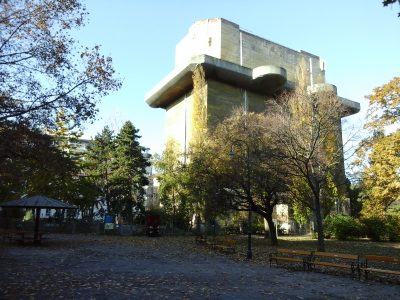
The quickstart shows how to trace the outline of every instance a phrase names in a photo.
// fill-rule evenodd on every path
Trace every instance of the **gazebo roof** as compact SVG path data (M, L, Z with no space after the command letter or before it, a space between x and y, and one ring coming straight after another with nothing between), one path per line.
M65 209L76 209L78 208L74 205L67 204L58 200L50 198L45 196L37 195L38 196L26 197L16 200L14 200L6 202L0 204L1 207L26 208L42 208Z

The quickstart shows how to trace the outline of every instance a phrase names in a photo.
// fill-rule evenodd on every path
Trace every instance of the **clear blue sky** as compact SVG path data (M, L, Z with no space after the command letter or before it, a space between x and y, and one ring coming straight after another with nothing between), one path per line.
M363 113L368 105L363 96L370 94L374 88L387 82L395 76L400 76L400 18L396 17L400 8L397 4L392 7L383 7L380 0L282 0L278 1L266 0L198 0L83 0L89 13L89 23L76 34L82 45L101 44L104 55L112 55L115 67L123 81L123 87L118 91L104 98L99 107L98 121L86 127L85 137L94 137L106 124L115 129L129 119L140 131L142 145L150 148L152 153L156 152L161 153L164 141L164 110L151 108L144 102L144 95L149 90L172 70L174 66L175 45L186 35L190 26L196 21L201 19L221 17L239 24L241 28L254 34L297 50L305 50L321 57L326 61L326 78L328 82L337 85L339 95L361 103ZM362 124L364 115L361 113L353 117L348 118L351 123Z

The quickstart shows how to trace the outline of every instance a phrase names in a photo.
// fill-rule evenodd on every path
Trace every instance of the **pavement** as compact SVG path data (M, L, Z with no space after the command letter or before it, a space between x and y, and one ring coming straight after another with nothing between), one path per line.
M4 242L0 248L0 299L400 299L400 285L373 281L360 281L348 275L340 276L322 273L297 271L284 268L269 267L268 263L258 264L244 260L238 261L227 255L207 251L195 244L192 238L178 240L168 237L151 238L143 237L118 237L87 235L53 235L41 246L9 244Z

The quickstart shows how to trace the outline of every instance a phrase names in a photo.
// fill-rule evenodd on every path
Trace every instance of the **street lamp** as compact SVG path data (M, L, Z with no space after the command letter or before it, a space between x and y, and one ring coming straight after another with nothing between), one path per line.
M248 216L247 237L247 259L252 259L253 256L252 251L252 211L250 201L248 204ZM247 182L247 186L246 184L247 192L246 190L247 195L250 195L250 180L249 159L249 151L247 143L246 146L246 164ZM232 144L229 154L229 155L232 159L235 155Z
M248 216L248 242L247 255L247 259L252 259L252 243L251 239L252 231L252 211L249 205Z

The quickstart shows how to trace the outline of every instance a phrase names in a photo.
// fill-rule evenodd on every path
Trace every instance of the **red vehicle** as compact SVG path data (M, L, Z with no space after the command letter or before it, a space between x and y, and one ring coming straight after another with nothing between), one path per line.
M148 215L145 217L146 227L146 234L149 236L158 236L160 235L159 231L160 221L160 216L158 215Z

